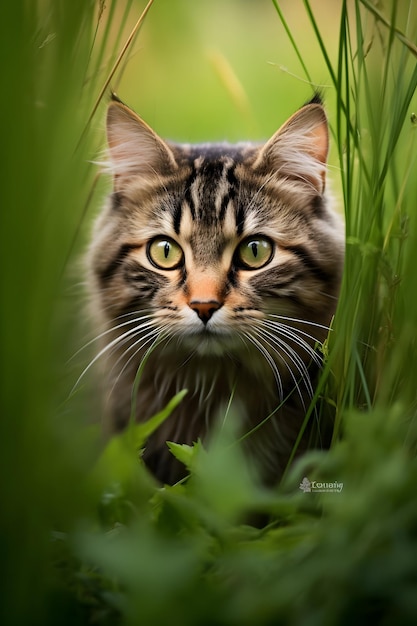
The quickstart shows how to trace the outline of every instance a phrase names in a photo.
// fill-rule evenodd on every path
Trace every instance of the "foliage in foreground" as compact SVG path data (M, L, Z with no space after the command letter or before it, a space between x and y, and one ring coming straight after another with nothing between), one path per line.
M180 624L369 624L412 624L417 614L415 587L417 579L417 503L413 495L417 472L417 464L403 448L404 431L400 433L395 419L381 427L387 415L376 412L371 415L354 414L347 419L345 440L330 455L319 454L305 462L321 482L333 482L336 477L343 477L342 493L301 493L298 489L300 471L294 473L278 494L263 493L245 474L244 463L236 448L227 446L227 436L219 437L209 454L200 453L194 461L194 472L186 487L180 485L163 489L155 488L136 459L133 447L124 449L122 467L130 455L132 465L122 481L120 474L102 490L99 519L66 535L54 536L54 549L66 569L58 578L59 591L66 597L67 614L82 610L84 619L103 624L162 624L174 617ZM253 508L270 513L275 521L262 531L237 522ZM111 466L113 473L118 465L116 457L112 455Z
M414 492L417 479L416 448L417 301L413 274L417 263L417 190L413 106L417 81L414 2L404 11L393 1L378 9L369 2L354 2L351 14L341 0L338 58L330 58L308 1L303 3L327 66L336 99L332 123L338 153L347 232L346 269L340 304L331 336L321 395L336 406L335 438L330 453L312 452L290 470L280 488L265 492L248 473L233 434L233 415L210 447L172 447L191 469L188 482L160 489L143 468L139 454L148 434L142 426L131 429L100 451L96 434L84 426L86 411L95 409L87 396L60 403L64 360L72 338L62 331L70 318L72 298L62 292L64 266L71 253L91 187L84 172L92 141L85 126L106 78L100 73L112 45L121 48L121 36L108 31L92 45L95 23L105 14L94 14L93 5L80 1L1 6L3 78L14 98L0 101L3 145L0 225L4 294L1 310L2 400L0 476L2 507L0 541L2 576L1 624L162 624L172 620L182 624L238 625L414 624L417 620L417 503ZM322 483L344 483L340 493L302 493L298 486L304 476ZM257 515L268 515L271 522L261 530L247 523ZM107 23L125 20L110 3ZM288 29L278 2L273 2L280 19ZM63 302L55 319L57 292Z

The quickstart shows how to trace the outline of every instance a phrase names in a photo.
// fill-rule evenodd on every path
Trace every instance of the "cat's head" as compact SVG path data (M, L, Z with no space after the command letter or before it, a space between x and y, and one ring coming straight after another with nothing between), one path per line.
M180 145L164 141L142 120L119 100L109 105L107 120L109 161L114 187L108 206L98 220L91 250L90 261L96 308L109 325L120 326L120 334L127 333L124 320L136 317L141 324L143 337L152 336L156 329L166 336L171 350L217 354L242 350L272 341L276 351L285 338L275 339L274 325L281 318L283 326L301 329L300 340L310 344L326 335L322 327L329 324L336 305L343 259L343 235L339 220L330 209L325 191L328 144L328 125L323 106L317 101L301 107L265 144L216 144Z

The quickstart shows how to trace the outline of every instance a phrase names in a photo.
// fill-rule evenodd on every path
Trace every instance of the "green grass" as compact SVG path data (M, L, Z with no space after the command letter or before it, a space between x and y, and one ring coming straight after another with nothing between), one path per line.
M2 274L1 322L0 519L1 590L0 623L7 625L92 624L273 625L414 624L417 620L417 502L415 498L417 426L417 296L414 277L417 264L416 63L417 3L361 0L322 3L274 1L189 3L185 0L156 0L124 56L120 55L146 4L131 1L100 3L41 0L28 3L11 2L0 5L1 120L0 251ZM129 430L102 450L96 420L98 409L93 383L86 378L69 399L69 393L89 358L88 350L73 356L86 340L79 259L107 185L90 165L103 145L103 117L108 83L162 135L185 140L266 137L309 96L316 85L323 85L332 129L331 168L334 190L346 219L346 264L340 302L330 337L320 395L337 410L331 451L313 452L289 471L281 488L268 493L252 482L231 429L219 433L210 450L173 446L172 451L190 467L190 481L161 490L141 465L138 452L149 432L141 426ZM304 475L322 482L343 482L342 493L303 493L297 488ZM241 522L248 510L271 514L272 524L260 531ZM155 427L165 415L160 413L147 428Z

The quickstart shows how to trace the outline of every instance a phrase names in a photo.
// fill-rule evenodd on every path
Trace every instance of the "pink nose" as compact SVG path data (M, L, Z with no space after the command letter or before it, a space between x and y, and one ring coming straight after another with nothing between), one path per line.
M221 307L221 303L216 300L202 301L194 300L189 303L191 309L195 311L204 324L206 324L215 312Z

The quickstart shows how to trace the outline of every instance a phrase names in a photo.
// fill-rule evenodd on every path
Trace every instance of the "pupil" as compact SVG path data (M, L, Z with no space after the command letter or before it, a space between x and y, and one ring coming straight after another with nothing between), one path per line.
M252 242L251 245L253 256L256 258L258 255L258 246L256 242Z
M166 260L169 256L170 246L168 242L165 242L164 247L164 256Z

